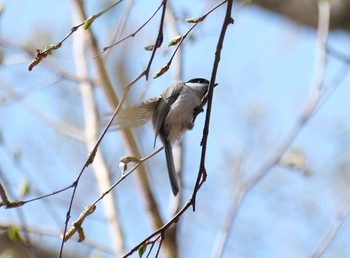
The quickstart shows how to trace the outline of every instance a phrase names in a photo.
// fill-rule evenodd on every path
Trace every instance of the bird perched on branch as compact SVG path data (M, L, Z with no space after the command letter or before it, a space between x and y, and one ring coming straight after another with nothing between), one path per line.
M172 150L172 146L176 141L180 140L183 135L187 130L191 130L194 126L194 122L198 114L203 111L203 107L206 102L206 98L209 85L209 81L202 78L196 78L185 82L181 81L175 83L164 91L161 95L145 101L138 105L126 109L122 109L115 119L114 123L116 124L118 129L125 128L134 128L143 125L151 119L155 133L155 137L154 146L158 135L165 149L167 167L173 194L176 196L179 190L179 184L176 176Z

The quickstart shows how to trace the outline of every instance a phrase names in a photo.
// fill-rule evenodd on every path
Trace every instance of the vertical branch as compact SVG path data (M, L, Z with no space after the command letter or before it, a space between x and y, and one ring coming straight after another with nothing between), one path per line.
M166 10L167 6L167 0L163 0L162 3L162 13L159 28L157 38L155 43L154 48L151 55L150 60L145 71L146 81L148 78L151 65L155 56L155 54L158 48L162 45L163 41L163 28L165 17Z
M228 26L234 22L233 18L231 16L232 8L233 4L233 0L228 0L227 5L225 17L221 31L216 49L212 72L211 76L209 89L208 94L208 99L206 116L205 123L203 131L203 135L201 143L202 147L200 166L195 188L199 188L202 183L206 180L207 175L205 165L206 156L207 142L209 131L210 118L211 114L214 86L218 69L219 64L221 57L221 53L223 46L223 44ZM195 203L197 191L194 191L192 196L193 204L193 210L195 210Z

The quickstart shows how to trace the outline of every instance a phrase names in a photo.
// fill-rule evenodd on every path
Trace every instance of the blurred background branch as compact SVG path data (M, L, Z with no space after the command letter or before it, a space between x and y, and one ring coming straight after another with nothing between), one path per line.
M316 28L318 26L319 18L319 13L316 11L320 1L318 0L301 0L297 1L289 0L284 0L283 2L278 0L254 0L251 2L267 10L278 13L285 16L289 18L295 22L300 25L304 25ZM349 20L350 0L340 0L338 1L329 1L330 9L331 13L329 26L331 30L345 30L350 32L350 18Z

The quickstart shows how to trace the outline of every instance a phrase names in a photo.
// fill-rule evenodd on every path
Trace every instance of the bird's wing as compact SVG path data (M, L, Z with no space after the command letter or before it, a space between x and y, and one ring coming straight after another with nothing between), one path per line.
M159 101L160 97L156 97L146 101L138 105L124 109L121 109L114 120L114 124L116 125L116 129L135 128L140 126L148 122L150 119L154 109Z
M165 119L171 108L171 106L177 99L181 92L183 88L183 84L179 84L166 89L161 95L154 113L152 120L155 132L155 137L154 144L155 146L156 139L161 128L164 123Z

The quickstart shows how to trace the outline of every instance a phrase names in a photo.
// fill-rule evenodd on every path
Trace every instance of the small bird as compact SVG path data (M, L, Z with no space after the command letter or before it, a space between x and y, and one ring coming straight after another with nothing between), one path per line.
M179 184L176 176L172 150L172 145L177 141L181 139L186 130L191 130L194 126L194 122L198 114L203 111L202 107L202 100L208 91L209 81L202 78L196 78L185 82L181 81L175 83L164 91L161 95L150 99L138 105L128 108L120 110L114 122L118 129L125 128L134 128L143 125L151 119L155 133L154 146L158 135L165 149L167 167L173 194L176 196L179 191Z

